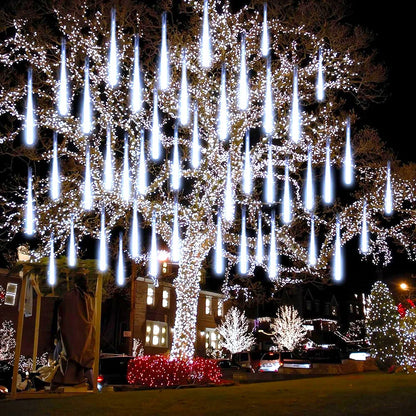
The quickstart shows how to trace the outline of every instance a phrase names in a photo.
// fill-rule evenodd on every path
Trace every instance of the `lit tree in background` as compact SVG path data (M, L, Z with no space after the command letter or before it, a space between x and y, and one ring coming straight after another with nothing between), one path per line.
M279 350L284 350L293 351L301 342L304 339L307 332L304 326L304 321L299 315L297 311L293 306L284 305L279 307L276 313L276 316L269 325L272 331L272 340L277 346Z
M369 341L371 354L375 357L380 367L385 369L396 363L401 355L401 344L399 326L399 315L390 291L385 283L378 281L373 285L369 299L369 307L368 314L366 318L366 326L368 341Z
M126 260L147 265L149 277L158 280L157 249L161 241L171 248L171 260L179 265L175 286L177 298L172 357L193 357L201 270L213 255L213 272L224 276L224 292L229 294L230 278L236 267L242 276L252 276L256 266L262 267L277 286L312 279L340 281L343 277L342 245L359 235L362 256L386 264L392 259L388 239L400 242L414 259L415 244L408 232L414 228L415 181L395 175L388 160L369 160L366 148L371 142L364 136L355 150L351 146L351 131L354 119L346 98L361 97L363 89L374 84L359 75L364 62L344 50L342 54L304 25L297 24L290 18L279 20L261 2L232 13L226 0L222 6L213 1L185 1L179 24L173 26L164 13L160 22L147 17L144 7L132 18L133 13L90 10L86 5L54 11L53 28L47 36L34 35L25 21L15 20L10 34L1 44L0 61L6 71L28 67L26 85L9 78L0 91L0 115L12 121L0 139L3 149L31 161L26 185L15 192L14 198L4 200L4 226L11 238L21 231L37 240L33 261L49 255L48 281L52 285L56 283L56 256L67 254L70 267L76 266L83 240L90 236L98 240L97 270L104 273L109 269L109 244L117 245L117 282L123 285ZM339 200L335 181L338 171L343 172L342 192L351 195L347 200ZM141 228L146 228L151 236L150 248L143 246ZM23 139L23 147L13 145Z
M232 354L234 354L243 351L249 350L255 342L254 336L249 330L249 324L246 316L244 312L235 307L231 307L227 313L221 325L217 327L217 329L222 338L220 342L219 346L228 350Z
M0 333L0 360L3 361L12 360L14 356L14 352L16 344L15 340L15 336L16 332L13 326L13 322L9 320L1 322Z

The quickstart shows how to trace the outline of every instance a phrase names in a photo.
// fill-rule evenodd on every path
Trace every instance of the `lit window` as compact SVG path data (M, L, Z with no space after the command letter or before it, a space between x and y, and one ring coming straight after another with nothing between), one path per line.
M206 348L211 348L215 350L217 350L219 347L220 336L215 328L206 328L205 333L206 340L205 344Z
M15 283L7 283L5 298L4 303L6 305L14 306L15 304L17 292L17 284Z
M162 295L162 307L167 308L169 308L170 302L170 292L168 288L163 288Z
M147 305L154 305L155 297L155 289L153 285L149 284L147 290Z
M333 305L331 308L331 312L333 316L336 316L337 314L337 307Z
M223 302L220 300L218 300L217 309L217 313L218 317L224 316L223 315Z
M165 260L162 264L162 273L165 274L168 272L168 264Z
M149 346L167 348L167 323L163 322L153 321L146 321L146 330L145 345Z
M206 296L205 303L205 313L208 315L212 313L212 298L210 296Z

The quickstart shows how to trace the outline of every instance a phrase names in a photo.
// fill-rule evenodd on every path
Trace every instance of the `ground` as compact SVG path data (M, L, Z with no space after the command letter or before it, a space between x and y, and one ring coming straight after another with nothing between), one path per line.
M196 388L141 391L91 393L68 397L50 394L50 398L11 401L7 400L0 401L0 414L10 416L27 414L33 416L57 415L61 416L70 415L136 415L144 416L181 415L265 415L295 415L321 416L332 415L355 416L374 415L405 416L414 414L416 407L416 375L388 374L377 372L357 374L249 384L239 384L227 387Z

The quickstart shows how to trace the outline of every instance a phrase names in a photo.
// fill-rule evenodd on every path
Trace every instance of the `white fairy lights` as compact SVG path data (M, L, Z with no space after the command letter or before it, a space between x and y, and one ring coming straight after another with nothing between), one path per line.
M348 53L340 54L326 46L313 34L300 27L290 27L267 15L267 5L247 14L247 7L232 13L226 1L221 13L217 13L214 0L186 0L186 5L199 16L187 29L190 35L185 44L173 29L169 47L165 14L162 18L162 30L153 35L154 45L160 45L158 68L153 57L139 56L138 39L130 37L137 29L114 31L119 72L116 87L109 88L108 55L112 37L108 15L87 12L87 5L81 8L82 19L57 12L59 26L65 37L65 59L59 59L61 38L51 50L25 28L25 22L15 22L15 34L4 43L11 49L20 51L19 62L25 60L33 70L37 107L35 111L31 71L27 87L0 96L0 110L19 119L22 125L15 135L0 138L0 144L25 132L30 152L39 152L33 159L51 161L52 148L42 153L35 146L35 128L43 134L53 128L59 135L59 165L62 184L58 200L49 199L49 178L28 178L27 187L21 191L22 205L12 204L10 211L24 213L24 229L27 235L35 235L41 243L33 255L36 260L49 255L50 237L54 234L54 255L66 253L71 230L70 219L72 215L79 246L86 235L99 239L97 270L104 272L109 269L108 247L110 232L117 227L130 227L135 203L141 225L152 231L151 247L129 250L130 257L139 262L149 262L149 274L157 281L157 237L168 246L172 245L175 220L173 208L176 196L181 248L178 275L175 281L177 300L174 337L171 356L193 357L200 273L205 260L215 248L214 270L222 276L225 268L238 263L242 232L239 215L241 206L246 206L245 221L249 276L254 271L253 263L262 265L277 285L307 275L318 279L327 276L336 245L336 223L342 230L342 244L361 234L363 201L366 200L367 225L372 237L370 254L373 261L388 261L391 257L388 240L399 239L411 256L415 256L415 245L405 232L414 225L412 215L406 214L401 221L385 226L379 218L385 203L399 213L404 212L404 203L414 205L416 188L388 168L370 168L354 157L354 194L359 199L340 210L337 223L331 214L336 191L322 201L315 197L314 189L344 164L345 123L332 114L332 105L320 100L315 112L307 111L316 104L320 73L325 70L325 96L354 93L356 82L355 64ZM81 114L74 107L60 117L55 109L59 94L59 68L65 67L71 84L66 102L71 103L80 96ZM181 123L176 135L173 127L177 122L184 61L182 52L185 47L188 102L193 107L193 122ZM290 118L295 100L303 102L301 138L295 143L290 137ZM308 253L309 240L295 231L309 229L312 213L316 236L328 235L312 258ZM243 74L249 75L249 105L244 112L239 105L239 81ZM174 148L180 150L180 192L170 185ZM292 221L284 224L281 217L274 219L271 212L280 212L282 202L290 200ZM22 220L14 213L4 222L11 235L22 230ZM1 54L1 63L12 68L17 62L12 54ZM130 182L130 197L125 199L120 191L127 178ZM300 61L294 43L300 43L307 59ZM304 168L308 169L306 184L300 183ZM290 184L290 199L284 196L285 183ZM297 64L297 95L292 72ZM128 134L129 142L123 147L123 131ZM21 115L17 110L25 100L27 105ZM246 71L242 70L244 45ZM90 28L87 35L82 29L84 25ZM327 166L323 179L318 175ZM143 37L151 35L141 28ZM78 63L85 58L85 68ZM57 58L49 59L52 50ZM131 240L133 233L124 233Z

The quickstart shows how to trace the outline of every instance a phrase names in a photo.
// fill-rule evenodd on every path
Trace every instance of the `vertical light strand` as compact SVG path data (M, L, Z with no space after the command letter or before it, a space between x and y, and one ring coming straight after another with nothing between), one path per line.
M312 167L312 149L310 145L308 147L308 152L307 167L305 184L304 193L304 206L306 210L310 212L314 210L315 200L314 183L314 179Z
M118 81L118 60L117 53L116 30L116 12L114 8L111 11L111 21L110 42L108 60L108 65L107 69L108 73L108 82L109 86L113 88L117 85Z
M49 245L50 246L50 250L48 268L47 279L49 287L50 286L55 286L57 282L57 276L56 263L54 249L54 233L51 233Z
M360 252L364 255L368 253L369 249L369 235L368 231L367 214L367 202L368 201L364 200L362 214L361 228L360 245Z
M343 266L342 257L340 225L339 217L337 215L336 222L336 234L334 251L333 266L333 276L334 280L338 282L342 280L343 278Z
M180 189L181 177L181 170L179 157L178 136L178 130L177 123L175 123L174 132L173 154L172 158L171 169L171 186L172 190L177 191Z
M58 113L64 117L68 115L69 111L69 100L68 79L66 63L66 42L64 37L61 42L61 52L60 73L58 87Z
M263 18L262 28L261 47L261 52L263 57L265 57L269 55L269 48L270 50L269 41L268 25L267 18L267 3L264 3Z
M86 149L85 173L84 181L83 198L83 209L87 211L91 210L93 206L93 202L94 196L92 179L91 174L90 150L89 144L87 144Z
M329 139L327 139L326 146L326 155L324 175L323 190L323 202L328 205L333 203L333 188L332 179L331 162L330 147L330 143Z
M259 212L258 217L257 235L256 244L256 262L259 266L263 264L264 257L263 242L262 223L262 219L261 212Z
M217 275L222 275L224 272L223 246L222 237L222 222L221 215L222 214L218 213L217 218L217 225L216 240L214 256L214 270Z
M386 177L385 193L384 198L384 211L385 215L389 216L392 215L393 211L393 195L391 181L391 168L390 161L387 162Z
M152 119L151 142L151 157L153 161L158 161L161 155L160 142L160 130L159 121L158 98L158 93L155 87L153 94L153 112Z
M325 86L324 75L323 58L323 54L321 46L319 49L318 56L318 68L316 82L316 101L321 102L325 100Z
M133 205L130 235L130 255L133 260L137 262L140 255L140 235L138 217L137 206L137 202L134 198Z
M269 254L268 275L270 280L276 280L278 276L278 256L277 252L276 233L275 217L275 213L276 212L272 211L271 220L271 228L270 237Z
M271 59L272 58L268 57L266 67L266 85L264 106L263 121L263 127L266 134L269 135L273 132L274 128L274 114L273 101L271 71Z
M290 188L289 175L289 170L288 161L286 158L285 163L285 171L284 188L282 206L282 219L283 223L288 224L292 221L292 205Z
M24 141L26 146L31 147L35 144L36 140L36 122L33 93L32 69L30 68L28 69L27 92L27 97L25 118L24 125Z
M121 231L119 234L119 248L118 252L117 265L116 280L117 286L124 286L125 282L125 266L123 248L123 236Z
M316 237L315 234L315 222L313 214L311 217L310 234L309 246L308 255L308 263L310 267L314 267L316 265L317 259Z
M125 133L124 138L124 148L123 165L121 185L121 198L124 202L128 202L130 200L131 192L130 168L129 165L129 146L127 133Z
M162 15L162 23L161 46L160 50L159 73L159 89L163 91L169 87L169 79L170 75L169 60L168 48L167 39L167 15L165 11Z
M245 147L244 156L243 179L243 191L246 196L250 195L252 191L252 173L251 169L250 150L250 136L248 128L245 134Z
M144 131L145 130L141 129L140 136L140 150L138 167L136 185L138 194L144 196L147 192L147 168L145 152L144 141Z
M293 142L298 143L301 138L301 127L302 123L301 116L299 101L298 80L298 69L296 65L293 74L293 87L292 102L290 118L290 137Z
M229 122L228 109L226 87L226 72L225 65L223 62L221 74L220 95L219 101L218 120L218 135L220 139L224 141L228 138L229 130Z
M247 73L246 54L246 46L245 33L241 33L241 42L240 65L239 79L238 90L238 106L240 110L247 110L249 103L249 93Z
M106 272L108 268L108 264L107 241L106 235L105 216L105 211L103 206L101 210L100 232L99 237L99 241L98 264L98 270L101 272Z
M344 155L343 174L343 181L346 186L351 186L354 181L354 166L351 146L350 129L350 118L348 117L346 125L346 138Z
M57 138L57 134L55 131L53 134L53 151L51 164L50 185L50 195L51 199L55 201L59 199L61 186L60 181L60 176L58 159Z
M247 244L246 225L246 211L244 207L242 209L241 227L240 242L240 253L239 257L240 269L240 273L243 275L247 274L248 270L248 248Z
M114 179L113 170L113 161L111 141L111 132L110 125L107 125L106 136L106 148L104 162L103 183L105 191L110 192L113 188L113 183Z
M200 61L203 68L207 69L211 67L212 59L212 51L210 30L209 23L208 0L204 0L203 17L202 30L200 46Z
M89 81L89 61L88 56L85 60L84 81L83 99L82 103L81 126L81 130L83 134L87 135L91 133L93 125L92 116L92 104Z
M274 174L273 170L272 151L272 145L271 140L269 137L268 148L267 171L266 175L265 190L265 202L269 204L273 204L275 200L275 191Z
M158 275L159 271L159 266L158 259L156 233L156 215L153 211L152 218L151 239L151 243L149 259L149 270L148 272L150 277L156 282L157 280Z
M179 119L182 126L188 125L189 121L189 97L187 75L187 63L186 50L184 47L182 50L182 62L181 83L179 101L178 103L179 107L178 111L179 115Z
M178 203L176 195L175 198L173 212L173 224L172 228L171 249L171 261L174 263L179 263L181 256L181 242L179 226L178 209Z
M24 219L24 232L26 236L30 237L34 235L36 230L35 211L35 207L33 195L32 176L32 170L30 166L28 169L27 199L26 200Z
M137 34L134 39L134 51L133 72L131 86L131 93L130 101L131 109L134 114L142 110L143 106L143 84L140 67L140 58L139 37Z
M193 119L192 144L191 164L193 169L198 169L200 165L200 144L199 139L198 116L198 108L196 102L195 104Z
M231 160L229 155L227 163L227 171L225 188L224 203L224 218L227 222L231 222L234 220L235 210L235 204L232 183Z
M67 263L70 268L72 268L76 267L77 263L77 248L75 239L73 214L71 214L70 219L70 233L68 245Z

